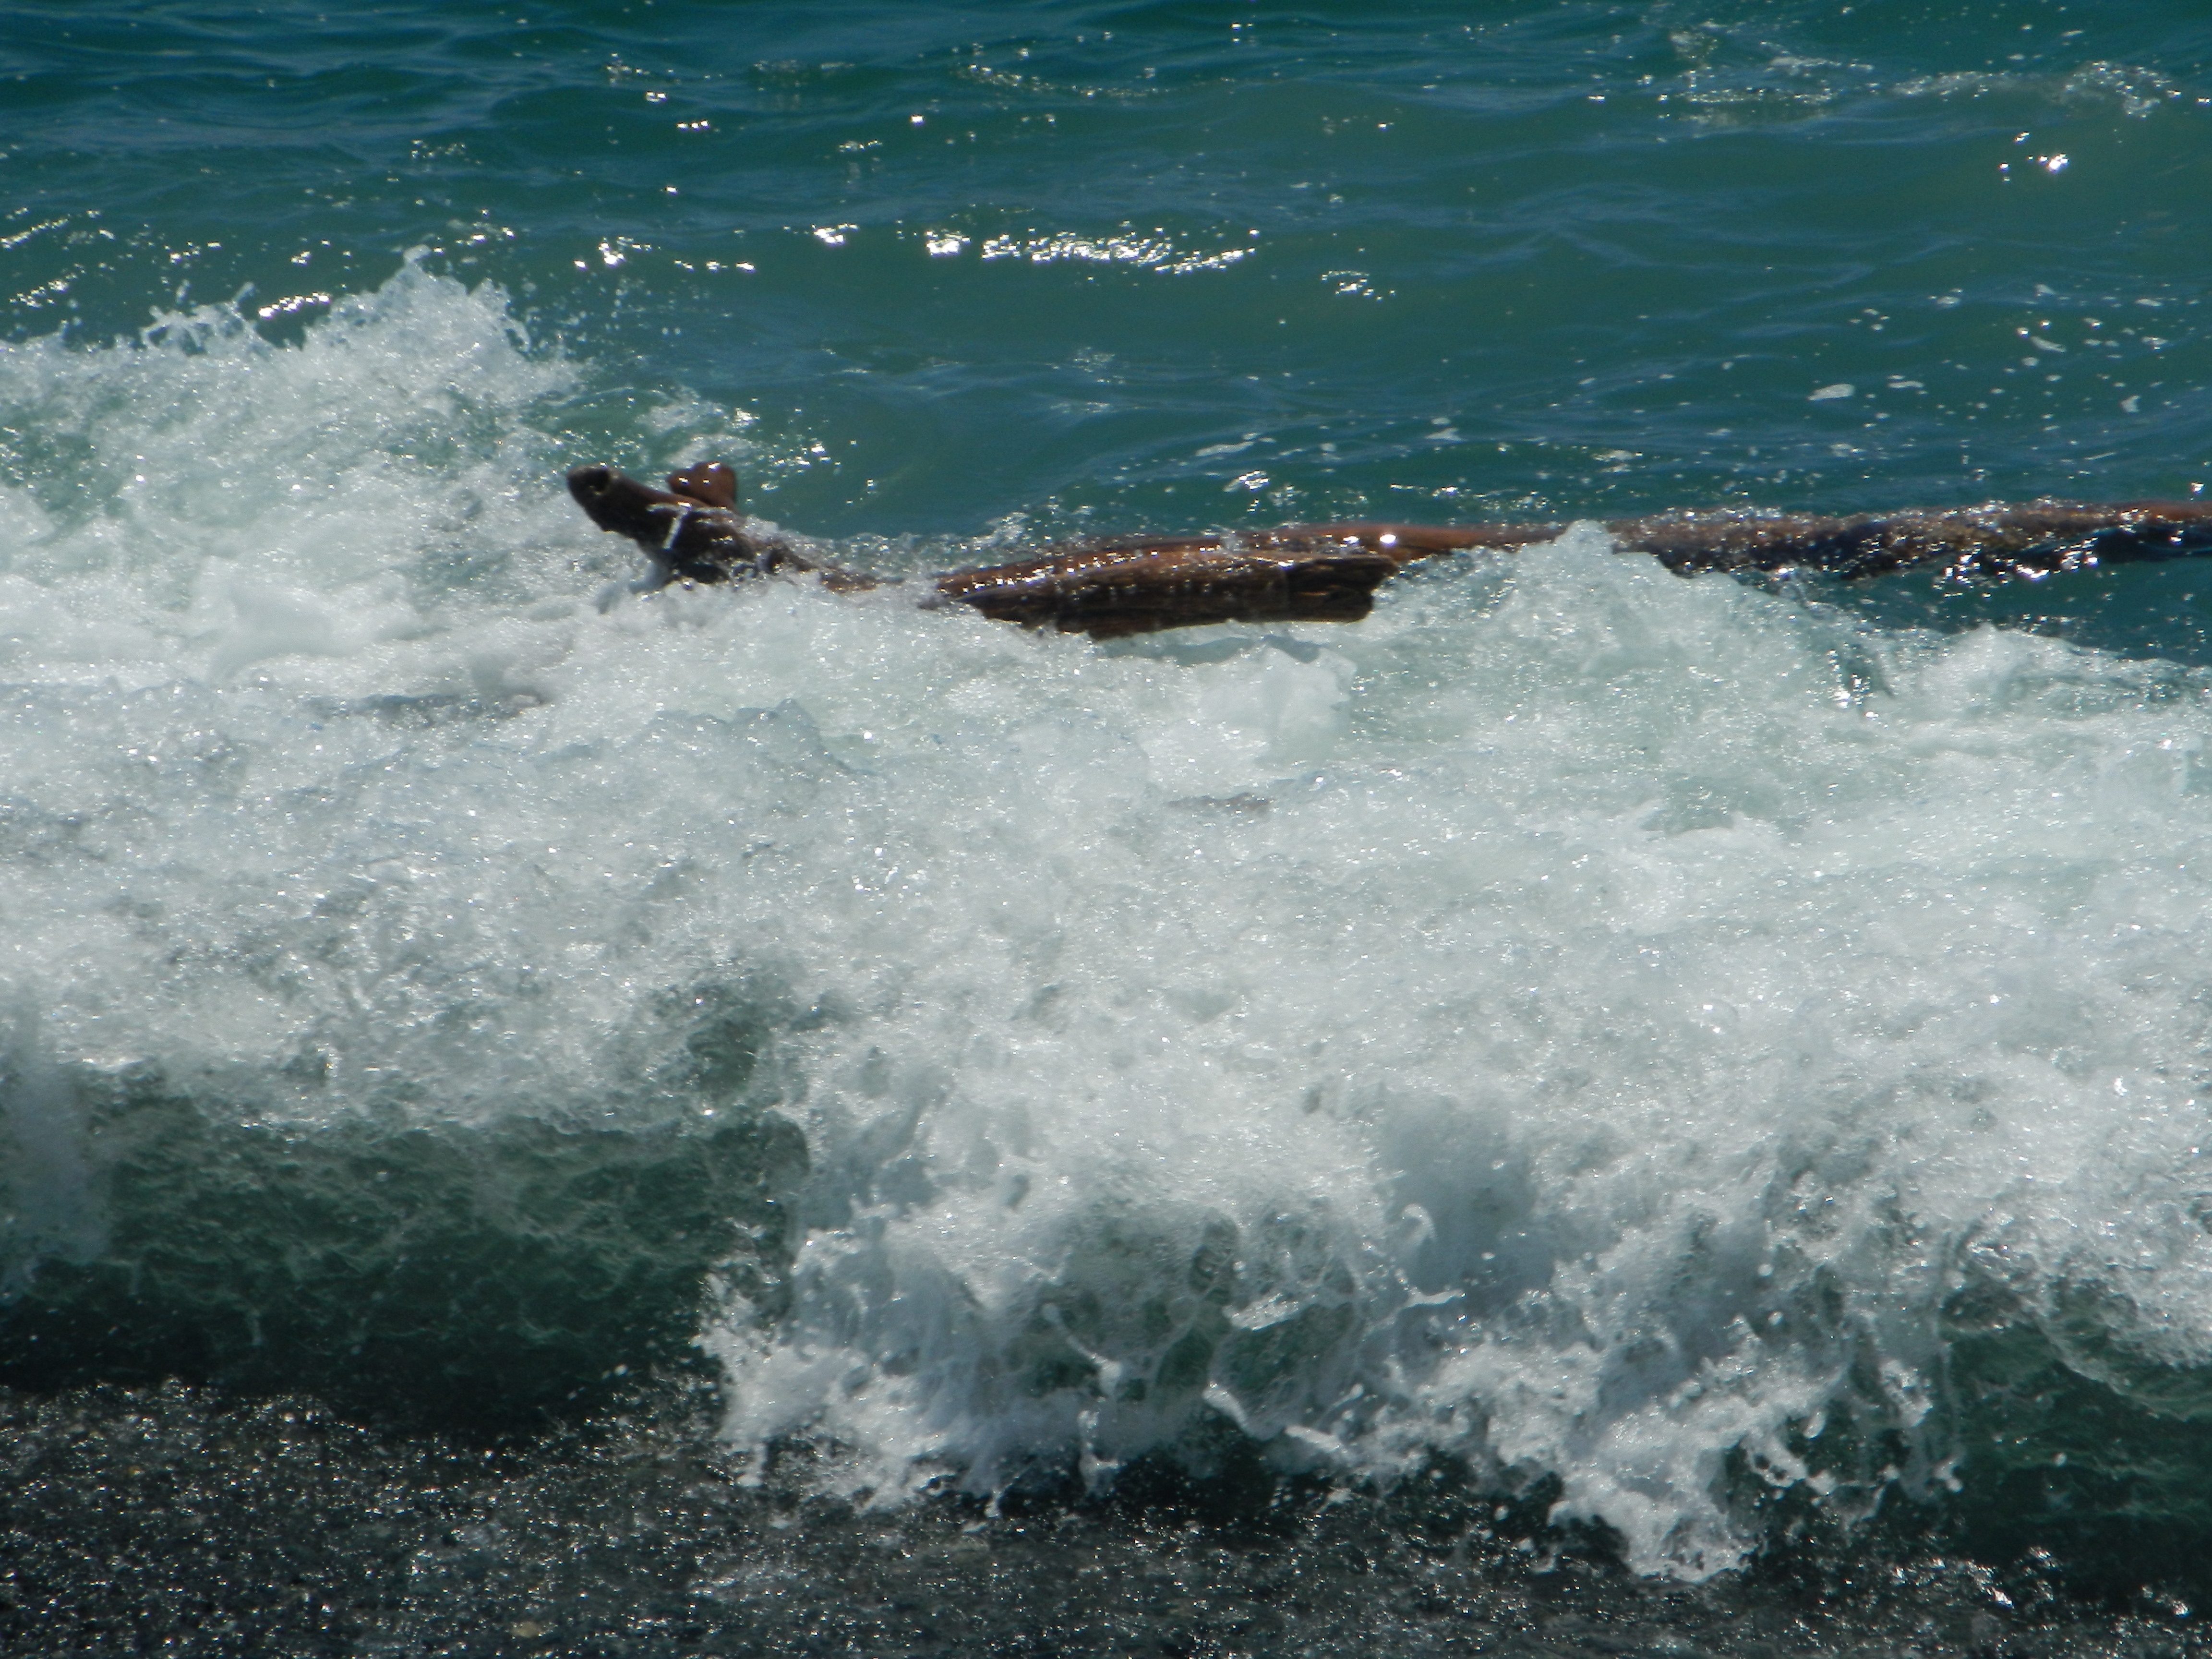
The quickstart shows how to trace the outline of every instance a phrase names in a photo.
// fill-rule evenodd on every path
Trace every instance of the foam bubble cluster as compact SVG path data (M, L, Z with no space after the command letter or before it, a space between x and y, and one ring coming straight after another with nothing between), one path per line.
M2201 1364L2212 1345L2202 1148L2212 722L2196 674L2009 632L1878 632L1842 611L1614 556L1596 532L1407 580L1357 627L1206 630L1106 647L795 583L597 603L605 550L558 495L557 400L590 370L527 347L500 304L412 269L281 348L210 312L112 348L0 350L3 424L40 436L9 462L0 562L0 727L12 762L0 805L0 972L40 1066L146 1065L306 1128L347 1115L657 1118L775 1104L809 1137L800 1247L773 1293L719 1302L702 1334L726 1370L733 1446L812 1433L845 1449L833 1480L886 1497L945 1478L990 1491L1041 1463L1091 1474L1232 1425L1285 1465L1388 1476L1449 1452L1506 1486L1556 1475L1562 1515L1603 1519L1643 1567L1707 1573L1756 1544L1759 1494L1798 1482L1842 1506L1950 1473L1945 1312L1970 1290L2030 1322L2089 1292L2110 1340L2160 1365ZM96 1194L86 1182L10 1218L17 1252L96 1250ZM17 1140L70 1168L60 1093L12 1092Z

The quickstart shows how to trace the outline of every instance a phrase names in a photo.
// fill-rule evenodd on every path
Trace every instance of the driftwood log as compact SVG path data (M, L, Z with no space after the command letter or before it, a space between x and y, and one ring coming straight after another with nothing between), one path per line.
M1566 523L1435 526L1354 521L1167 538L1103 539L1054 544L1021 562L938 575L926 603L966 605L990 617L1105 638L1218 622L1356 621L1370 614L1375 588L1408 563L1468 550L1510 550L1559 538ZM1677 514L1604 523L1620 551L1650 554L1675 573L1817 571L1855 578L1927 567L1961 578L2041 575L2109 562L2169 558L2212 551L2212 502L2134 502L2101 505L2040 502L1830 518L1728 510ZM790 539L762 529L738 510L735 473L711 462L670 475L664 491L602 465L575 469L567 479L573 496L601 529L629 536L654 560L658 581L716 582L781 571L814 573L833 590L874 588L883 579L820 564Z

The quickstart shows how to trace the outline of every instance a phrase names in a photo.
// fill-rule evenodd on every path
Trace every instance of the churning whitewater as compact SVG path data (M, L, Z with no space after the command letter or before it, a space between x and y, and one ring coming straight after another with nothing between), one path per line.
M148 1072L245 1121L668 1126L771 1111L805 1133L787 1240L702 1284L698 1336L723 1369L733 1455L799 1435L836 1447L825 1480L883 1501L946 1479L981 1492L1070 1466L1101 1482L1139 1453L1249 1436L1280 1467L1385 1478L1455 1455L1503 1491L1557 1477L1559 1516L1601 1520L1640 1568L1707 1575L1759 1543L1761 1496L1796 1485L1844 1513L1956 1484L1972 1403L1947 1381L1961 1313L2099 1353L2112 1375L2181 1373L2212 1350L2203 1142L2212 725L2202 672L1996 629L1877 627L1842 592L1675 578L1585 527L1518 556L1443 561L1389 587L1363 624L1205 630L1103 646L799 582L631 595L629 560L566 501L564 409L592 365L524 335L501 295L409 268L280 346L216 307L98 348L37 339L0 351L0 419L42 447L0 517L4 957L19 1178L3 1239L11 1284L99 1253L109 1223L71 1079ZM678 398L652 417L673 459L748 459L731 415ZM945 550L891 544L917 570Z

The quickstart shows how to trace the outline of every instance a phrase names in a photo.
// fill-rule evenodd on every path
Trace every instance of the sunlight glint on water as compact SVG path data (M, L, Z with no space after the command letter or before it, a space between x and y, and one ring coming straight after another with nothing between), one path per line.
M1861 1508L1890 1480L1940 1490L1960 1447L1942 1364L1948 1308L1969 1291L2029 1322L2087 1304L2118 1348L2156 1368L2203 1364L2212 1322L2200 1225L2209 714L2196 672L1998 630L1880 632L1823 605L1616 558L1590 529L1504 562L1463 561L1405 582L1358 628L1218 630L1108 647L795 585L599 601L627 564L545 489L570 359L524 343L499 295L409 269L280 349L204 311L131 345L9 351L4 412L81 446L96 489L17 495L5 545L6 981L52 1068L143 1066L280 1120L659 1121L744 1104L652 1084L696 1005L738 987L777 1024L764 1098L807 1133L798 1257L764 1301L731 1294L702 1331L727 1375L733 1447L803 1433L833 1440L832 1485L885 1498L943 1475L981 1491L1072 1461L1099 1480L1132 1456L1235 1425L1284 1467L1385 1474L1456 1453L1507 1486L1557 1474L1563 1515L1602 1519L1642 1567L1706 1574L1758 1543L1757 1490L1800 1480ZM10 1272L96 1253L104 1222L88 1184L77 1207L17 1206ZM67 1127L24 1115L16 1136L52 1169L69 1167Z

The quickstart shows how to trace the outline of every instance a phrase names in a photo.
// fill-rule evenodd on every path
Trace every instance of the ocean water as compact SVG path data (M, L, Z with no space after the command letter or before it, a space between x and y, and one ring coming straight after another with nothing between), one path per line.
M87 4L16 0L0 56L0 1443L13 1472L3 1618L28 1650L381 1651L950 1651L2182 1650L2212 1514L2212 572L2186 560L2008 584L1677 579L1583 522L1552 544L1420 568L1357 624L1214 628L1102 644L795 582L638 593L639 556L574 509L567 467L732 462L751 510L896 575L1002 560L1054 536L1344 518L1585 520L1722 504L1838 512L2017 499L2188 499L2211 486L2212 22L2197 6L1900 0L1330 5Z

